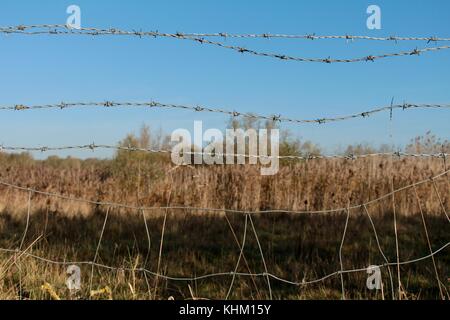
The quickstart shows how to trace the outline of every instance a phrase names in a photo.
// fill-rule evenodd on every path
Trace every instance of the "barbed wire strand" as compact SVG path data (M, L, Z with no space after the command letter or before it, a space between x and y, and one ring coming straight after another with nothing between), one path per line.
M63 102L54 104L36 105L29 106L22 104L18 104L11 106L0 106L0 110L19 111L30 110L53 109L81 108L92 107L118 108L121 107L128 108L135 107L139 108L141 107L167 109L173 109L188 110L198 112L205 112L225 114L234 117L239 117L277 122L282 122L298 124L305 124L312 123L321 124L348 120L358 118L366 118L374 114L386 111L391 111L395 109L407 110L412 109L446 109L450 108L450 104L417 104L407 103L375 108L370 110L349 115L333 117L324 117L316 119L297 119L284 117L281 115L262 115L254 113L247 113L216 108L207 107L198 105L194 106L161 103L156 101L140 102L126 102L104 101L102 102L73 102L67 103Z
M298 282L290 281L269 273L259 239L250 212L235 210L182 207L173 207L168 204L165 208L145 207L136 207L128 205L112 203L108 204L107 212L93 261L77 262L63 262L47 259L21 250L28 228L32 194L37 193L64 199L106 205L107 203L77 198L73 198L59 194L38 191L30 188L25 188L0 181L1 185L29 192L29 197L27 223L19 249L14 250L0 248L1 252L8 252L34 258L49 263L62 265L73 264L87 264L92 266L90 282L90 289L92 285L94 266L115 270L126 270L143 272L145 276L149 274L166 280L187 281L195 281L218 276L229 276L233 277L227 296L229 296L236 276L266 277L268 283L270 296L272 300L272 293L269 277L282 282L299 286L323 281L335 275L341 275L342 293L342 298L345 299L343 274L355 272L366 271L367 268L344 270L342 260L342 251L351 209L364 207L372 224L379 249L385 260L384 264L378 267L398 266L399 298L401 298L400 265L414 263L427 259L432 258L434 264L434 256L446 248L450 242L433 252L429 243L430 255L412 260L400 262L399 260L394 196L397 192L413 187L417 194L416 186L431 180L446 217L450 221L436 186L435 179L447 174L448 170L441 174L399 189L394 189L388 194L360 205L348 206L347 210L347 218L339 253L341 269L316 280ZM143 268L117 268L97 263L96 261L108 216L110 205L126 208L142 209L145 225L146 221L144 210L163 209L182 209L205 210L246 213L245 228L243 242L237 264L234 272L208 274L196 277L172 277L159 274L159 269L156 273ZM424 52L436 51L450 49L450 46L435 47L402 52L377 55L370 55L362 58L344 59L323 59L295 57L271 53L260 52L204 39L205 37L240 38L270 38L339 39L354 40L358 39L369 40L427 40L428 42L449 41L450 39L432 37L428 38L398 37L381 38L361 36L330 36L266 34L184 34L180 33L172 34L167 34L156 32L134 32L109 29L83 28L77 31L72 30L64 25L37 25L35 26L0 27L0 33L45 34L115 35L131 35L138 36L167 37L204 43L254 55L294 61L332 63L372 61L389 57L419 55ZM285 118L278 116L263 116L202 107L193 107L163 104L156 102L143 104L106 102L89 104L89 106L102 106L108 107L127 106L143 106L167 108L188 109L196 111L217 112L238 116L283 122L306 123L324 123L368 116L389 109L391 113L393 109L426 108L448 108L450 105L411 105L407 104L380 108L357 114L341 117L310 120L301 120ZM392 197L394 208L394 219L396 239L397 263L388 262L380 246L375 228L366 206L389 196ZM237 273L246 241L247 225L247 217L249 218L260 252L265 271L261 273ZM49 151L53 150L109 148L119 150L170 153L166 150L141 149L129 147L99 146L93 144L89 145L50 148L44 147L36 148L2 147L2 150L17 151ZM40 109L57 107L62 109L67 107L88 106L84 103L74 104L63 104L28 107L23 105L17 105L13 107L0 107L0 109L15 110ZM444 153L438 154L424 154L410 155L397 152L388 155L408 156L441 157L445 160L448 155ZM25 31L34 28L64 28L64 30ZM318 156L314 158L350 158L346 156ZM296 211L277 210L275 211L261 211L252 213L275 212L289 212L293 213ZM316 211L318 213L335 212L339 209ZM377 155L387 155L388 153L361 155L365 157ZM299 159L299 156L283 156L287 159ZM439 277L438 280L439 288L442 296ZM311 157L302 157L307 161ZM189 154L205 154L193 152Z
M394 152L385 152L362 154L350 154L344 155L340 154L324 155L307 155L303 156L297 155L271 155L237 154L202 152L193 152L183 152L183 154L192 155L227 157L255 158L287 160L311 160L330 159L353 160L376 157L387 157L394 156L400 158L404 157L417 158L446 158L450 156L448 153L407 153L398 151ZM106 149L118 151L137 152L142 152L158 154L171 154L173 150L160 149L144 148L129 146L119 146L100 144L90 143L92 144L52 147L48 146L28 147L10 146L0 145L0 152L4 151L15 152L50 152L76 150L90 150L94 151L98 149Z
M221 32L213 33L184 33L178 32L171 35L174 37L181 35L188 37L204 37L233 38L262 38L266 39L275 38L298 39L316 40L325 39L363 40L378 41L414 41L441 42L450 41L450 38L436 37L437 36L421 37L393 36L381 37L377 37L361 35L318 35L314 33L308 34L292 34L250 33L245 33L241 34ZM16 32L28 34L33 31L25 31L32 29L46 29L63 28L73 32L77 30L68 25L58 24L41 24L39 25L25 25L0 27L0 32L8 33L12 33ZM122 31L115 28L108 29L88 28L81 28L87 31L101 31L119 35L123 33L130 35L142 36L146 35L151 36L161 34L163 35L167 33L160 33L157 31ZM34 31L38 32L42 31Z
M113 28L109 29L87 28L71 29L65 25L41 25L42 29L48 27L49 29L35 32L26 30L36 26L23 26L0 27L0 33L11 34L15 33L29 35L39 35L43 34L56 35L83 35L96 36L105 35L128 36L135 36L140 38L147 37L164 37L183 40L193 41L198 43L211 45L235 51L244 54L248 54L256 56L267 57L286 61L307 62L328 63L326 64L337 63L374 62L376 60L394 57L419 55L426 52L433 52L450 49L450 46L432 47L401 52L376 55L370 55L358 58L342 59L322 58L313 58L297 57L283 54L262 52L238 46L228 45L221 42L213 41L209 40L204 37L197 37L190 35L189 36L182 33L161 33L157 31L148 32L136 31L126 31ZM437 38L429 37L428 42Z

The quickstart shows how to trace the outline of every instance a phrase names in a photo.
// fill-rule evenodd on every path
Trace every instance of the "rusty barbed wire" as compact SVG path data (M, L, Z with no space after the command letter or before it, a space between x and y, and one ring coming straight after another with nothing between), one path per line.
M208 34L184 33L169 34L157 32L125 31L114 29L108 29L84 28L80 30L73 30L64 25L35 25L0 28L0 33L9 34L15 33L31 35L48 34L109 35L164 37L194 41L203 45L203 43L257 56L262 56L285 60L305 62L337 63L371 61L389 57L417 55L427 52L450 49L450 46L435 47L403 52L369 56L351 59L319 59L305 58L262 52L203 39L210 37L233 38L275 38L298 39L344 39L348 41L358 40L399 41L428 41L426 42L450 41L448 38L426 37L391 37L387 38L362 36L304 35L260 34L237 34L215 33ZM117 102L107 101L101 102L62 103L50 105L28 106L22 104L9 107L0 107L0 110L31 110L42 109L97 106L109 108L114 107L142 107L183 109L199 112L210 112L226 114L235 117L243 117L280 122L303 123L316 123L320 124L357 118L365 118L376 113L395 109L428 108L449 108L450 105L430 104L413 104L393 105L346 116L306 120L285 118L280 115L267 116L198 106L195 107L154 102L135 103L131 102ZM286 284L297 286L303 286L322 282L332 277L349 273L360 272L366 272L368 268L342 269L328 274L316 279L304 279L300 282L286 279L269 272L266 267L261 247L254 226L253 227L265 268L265 272L259 273L244 273L235 271L210 273L198 276L175 277L162 274L147 269L143 266L138 268L114 267L92 261L59 261L36 255L25 250L0 248L0 252L9 253L38 260L42 262L57 265L88 265L115 271L119 270L137 272L172 281L194 281L227 276L244 276L270 278ZM244 214L249 217L253 214L269 212L300 213L329 213L346 212L349 216L350 210L359 209L377 202L403 190L428 182L448 174L449 170L440 174L398 189L363 204L350 206L343 208L315 211L272 210L251 212L247 211L213 208L199 208L183 206L151 207L141 207L125 204L95 201L67 196L12 184L0 180L0 185L29 193L29 204L33 193L65 200L105 206L141 210L153 210L170 209L191 210L209 212L228 212ZM169 154L171 150L163 150L125 146L99 145L92 143L85 145L77 145L53 147L32 147L0 146L0 151L34 151L43 152L87 149L93 151L97 149L108 149L132 152L141 152ZM275 156L279 159L303 160L324 159L336 159L355 160L361 158L384 156L439 158L447 158L448 154L444 153L428 154L411 154L398 151L397 152L364 154L360 155L315 155L299 156L295 155L281 156ZM387 261L377 267L385 267L412 264L432 258L450 246L450 241L428 255L414 259L398 262L391 262ZM191 155L207 155L255 158L273 158L273 156L217 153L186 152ZM38 27L49 29L35 31ZM25 229L24 240L28 228Z
M191 152L183 152L183 154L194 155L224 157L235 157L265 159L273 158L283 160L301 160L306 161L311 160L330 159L353 160L376 157L392 157L392 156L400 158L408 157L413 158L446 158L450 157L450 154L442 152L443 153L407 153L399 151L393 152L384 152L361 154L349 154L345 155L341 154L323 155L307 155L303 156L297 155L281 155L276 156L268 155L236 154L223 153ZM106 149L118 151L137 152L141 152L157 154L171 154L173 150L145 148L130 146L111 145L90 143L92 144L50 147L48 146L28 147L10 146L0 145L0 152L4 151L17 152L49 152L58 151L81 150L87 150Z
M363 57L346 59L316 58L297 57L283 54L262 52L239 46L230 45L219 42L206 39L208 37L220 34L205 34L201 37L202 34L187 34L179 32L175 33L164 33L157 31L127 31L114 28L107 29L93 28L85 28L73 29L66 25L50 24L43 24L41 25L25 25L0 27L0 33L9 34L40 35L44 34L55 35L85 35L94 36L109 35L122 36L151 37L155 38L160 37L192 41L202 44L207 44L235 51L240 53L272 58L288 61L325 63L329 64L334 63L349 63L374 61L380 59L394 57L419 55L426 52L432 52L450 49L450 46L446 46L432 47L401 52L376 55L368 55ZM414 40L418 39L427 40L428 42L447 41L447 38L427 37L429 38L412 38L390 37L385 40ZM369 37L363 36L316 36L325 39L338 38L353 39L381 40L382 38ZM252 38L251 35L235 35L235 38ZM311 39L316 39L315 35L308 35L306 36L296 36ZM288 38L287 35L278 35L279 38ZM35 29L44 29L42 30L32 31Z
M27 110L52 109L63 109L79 107L103 107L107 108L128 107L143 107L169 109L181 109L199 112L208 112L225 114L234 117L240 117L278 122L294 123L299 124L314 123L321 124L348 120L358 118L366 118L376 113L387 111L391 112L396 109L406 110L411 109L445 109L450 108L450 104L416 104L406 103L381 107L366 111L344 116L332 117L326 117L315 119L297 119L284 117L281 115L261 115L253 113L247 113L216 108L207 107L198 105L194 106L161 103L156 101L142 102L125 102L105 101L103 102L73 102L67 103L63 102L55 104L34 105L30 106L23 104L18 104L11 106L0 106L0 110L22 111Z
M356 35L319 35L314 33L308 34L296 34L248 33L240 34L223 32L209 33L185 33L177 32L171 35L176 36L182 35L186 37L200 37L225 38L258 38L269 39L274 38L295 39L318 40L336 39L351 40L389 41L426 41L427 43L434 42L443 42L450 41L450 38L439 37L435 36L421 37L413 37L395 36L379 37ZM24 33L31 29L49 29L60 28L67 29L71 31L75 31L78 29L74 29L67 25L59 24L42 24L38 25L24 25L0 27L0 32L7 33L16 33L14 32ZM160 33L157 31L122 31L114 28L108 29L86 28L81 28L87 31L98 31L107 32L111 34L123 34L147 36L164 35L170 35L167 33ZM48 30L43 31L30 31L35 33L29 33L34 34L37 32L43 32L48 33Z

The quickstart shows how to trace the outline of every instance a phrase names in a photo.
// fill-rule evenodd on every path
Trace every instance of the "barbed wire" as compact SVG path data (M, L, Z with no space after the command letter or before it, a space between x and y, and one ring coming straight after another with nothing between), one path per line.
M26 256L50 264L67 266L68 265L86 265L93 266L114 271L122 271L143 272L152 276L172 281L197 281L215 277L231 276L258 277L269 277L284 283L299 286L309 285L322 282L334 276L351 273L363 272L367 272L367 268L359 268L343 270L339 270L328 274L320 278L307 281L305 280L298 282L285 279L268 272L256 273L234 272L236 271L212 273L199 276L183 277L179 277L169 276L157 273L144 268L138 268L118 267L110 266L92 261L59 261L46 258L21 250L10 249L4 248L0 248L0 252L11 253L18 254L22 256ZM450 241L428 255L413 259L400 262L400 265L406 265L415 263L429 259L446 249L450 245ZM376 266L382 268L390 266L397 265L397 262L393 263L389 262Z
M436 189L435 180L448 174L448 170L442 173L421 181L393 190L389 193L359 205L354 205L343 208L312 211L299 211L278 209L255 211L167 205L166 207L145 207L113 202L95 201L83 198L76 198L57 193L53 193L13 184L0 180L0 185L22 191L28 192L28 208L26 228L19 249L0 248L0 252L11 253L15 255L36 259L42 262L58 265L87 265L116 271L120 270L138 272L167 280L178 281L196 281L216 277L232 276L233 280L237 276L266 278L269 287L270 297L273 297L269 278L291 285L302 286L322 282L334 276L357 272L366 272L368 268L344 269L342 265L342 252L350 210L363 209L367 210L366 206L376 203L399 192L432 181ZM33 193L65 200L104 206L111 207L131 209L140 212L147 210L188 210L219 213L219 212L243 214L249 218L264 266L264 273L237 272L246 240L242 242L241 252L234 271L211 273L198 276L176 277L162 274L146 269L145 265L141 268L114 267L95 262L107 220L106 216L94 259L90 261L58 261L39 256L22 249L22 245L27 235L31 201ZM316 279L293 281L278 276L268 271L263 252L255 227L251 218L251 214L274 213L278 212L296 214L302 213L307 214L332 213L347 212L347 219L339 253L341 269ZM289 61L329 63L348 63L370 61L392 57L420 55L422 53L450 49L450 46L431 47L422 49L377 55L371 55L360 58L344 59L295 57L288 55L262 52L206 39L216 37L225 38L264 38L307 39L311 40L322 39L368 40L377 41L428 41L426 42L450 41L450 38L424 37L377 37L344 35L317 35L255 34L199 33L163 33L156 31L126 31L115 29L82 28L78 30L71 29L65 25L23 25L10 27L0 27L0 33L32 35L44 34L55 35L83 35L94 36L107 35L149 37L161 37L192 41L202 44L212 45L242 53L279 59ZM153 101L140 103L108 101L104 102L95 102L65 103L33 106L19 105L4 107L0 106L0 110L14 110L63 109L73 107L142 107L183 109L199 112L209 112L226 114L235 117L243 117L277 122L302 123L326 123L366 117L384 111L403 110L415 108L450 108L450 105L438 104L412 104L392 105L346 116L334 117L327 117L319 119L293 119L275 115L269 116L198 106L191 106L168 104ZM0 146L0 151L28 151L49 152L49 151L110 149L120 151L168 154L173 151L127 146L98 145L93 144L50 147L45 146L39 147ZM279 159L302 160L325 159L339 159L352 160L371 157L386 156L436 158L447 159L448 153L429 154L425 153L417 154L399 152L375 153L356 155L313 155L301 156L295 155L275 156ZM450 246L449 242L434 251L430 250L430 254L412 260L389 262L380 249L385 261L380 267L407 265L430 259ZM230 157L261 158L274 158L274 156L195 152L185 152L191 155L204 155ZM343 298L344 294L343 280L341 276ZM232 283L227 294L231 293Z
M139 211L166 210L170 209L177 210L187 210L207 212L222 213L249 214L281 213L302 214L320 214L346 212L348 210L359 209L368 206L393 195L397 193L431 181L433 181L448 174L450 170L446 170L446 171L426 179L394 190L375 199L366 202L362 204L356 204L344 208L310 211L284 210L285 209L263 210L255 211L218 208L190 207L192 206L158 206L154 207L142 206L137 206L128 204L112 202L91 200L83 198L77 198L56 193L38 190L30 187L24 187L0 180L0 185L6 186L14 189L33 193L66 200L71 201L84 203L99 206L111 207L127 209Z
M327 63L327 64L336 63L344 63L367 62L381 59L394 57L419 55L426 52L433 52L450 49L450 46L431 47L420 49L417 48L413 50L394 53L390 53L377 55L368 55L363 57L346 59L318 58L309 58L292 56L284 54L263 52L243 47L225 44L221 42L213 41L209 40L204 37L197 37L192 34L176 33L163 33L156 31L126 31L115 28L106 29L92 28L86 28L72 29L66 25L37 25L29 26L25 25L17 26L0 27L0 33L9 34L39 35L43 34L56 35L87 35L92 36L109 35L122 36L151 37L155 38L162 37L192 41L202 44L206 44L211 45L241 53L287 61ZM48 30L32 31L25 31L34 29L36 28L43 28ZM437 40L439 38L429 37L428 42ZM325 38L335 37L337 36L325 36ZM313 35L308 37L314 39Z
M350 40L348 41L357 40L384 41L426 41L427 43L436 42L443 42L450 41L450 38L438 37L434 36L422 37L393 36L381 37L377 37L361 35L319 35L314 33L308 34L291 34L253 33L248 33L240 34L223 32L209 33L187 33L177 32L171 35L174 37L180 35L187 37L203 37L232 38L258 38L269 39L274 38L295 39L318 40L337 39ZM36 29L45 29L64 28L74 32L78 29L74 29L67 25L57 24L42 24L40 25L25 25L0 27L0 32L7 33L16 33L35 34L43 31L32 31L28 32L25 30ZM87 31L99 31L108 32L111 34L122 33L145 36L143 35L152 36L161 34L165 35L169 35L169 34L156 31L122 31L115 29L113 29L81 28Z
M401 158L405 157L416 158L448 158L450 154L442 152L443 153L407 153L399 151L393 152L385 152L362 154L350 154L344 155L340 154L326 155L307 155L303 156L299 155L259 155L249 154L229 153L193 152L183 152L182 153L187 155L191 155L223 157L233 157L250 159L251 158L262 159L299 160L309 161L308 160L332 159L351 160L378 157L396 157ZM137 152L141 152L157 154L171 154L173 150L145 148L130 146L110 145L90 143L92 144L50 147L48 146L30 147L24 147L0 145L0 151L23 152L49 152L75 150L90 150L94 151L98 149L106 149L118 151Z
M128 102L104 101L102 102L63 102L54 104L34 105L29 106L24 104L18 104L11 106L0 106L0 110L18 111L31 110L54 109L62 109L81 107L93 107L116 108L123 107L127 108L132 107L139 107L169 109L188 110L196 112L205 112L225 114L234 117L239 117L262 120L277 122L282 122L298 124L305 124L312 123L321 124L342 121L359 118L367 118L371 115L385 111L392 111L396 109L406 110L413 109L446 109L450 108L450 104L420 104L406 103L375 108L370 110L349 115L334 117L326 117L315 119L297 119L284 117L281 115L262 115L254 113L247 113L236 111L232 111L219 108L212 108L199 105L195 106L162 103L157 101L139 102Z

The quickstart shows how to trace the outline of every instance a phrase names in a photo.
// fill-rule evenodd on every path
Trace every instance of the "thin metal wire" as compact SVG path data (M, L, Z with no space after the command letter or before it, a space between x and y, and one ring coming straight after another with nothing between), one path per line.
M152 272L143 268L117 268L99 264L94 261L76 262L59 262L40 257L17 250L7 249L0 249L0 251L18 253L39 259L39 260L56 264L85 264L105 268L112 270L129 270L147 273L156 277L168 280L183 281L195 281L218 276L234 276L269 277L288 284L298 285L296 286L311 284L323 281L335 275L341 275L346 273L367 271L365 268L347 270L343 270L342 265L340 270L315 280L298 282L290 281L279 277L268 272L265 265L265 273L251 273L225 272L193 277L172 277L159 274L159 272ZM112 207L124 207L145 210L157 209L156 208L136 207L121 204L96 202L88 200L72 198L62 195L39 191L34 189L21 187L13 185L0 181L0 184L31 193L42 194L49 196L55 196L59 198L68 199L76 201L82 201L88 203L103 204ZM368 202L362 205L354 206L348 206L347 208L322 211L320 212L333 212L347 210L347 214L351 209L364 207L366 210L366 206L403 190L417 186L426 182L435 182L435 179L446 175L450 169L440 174L425 180L394 190L390 193ZM402 262L392 263L387 262L379 267L388 267L392 265L397 265L397 267L401 265L413 263L432 257L439 252L446 248L450 243L449 242L438 250L430 253L430 255L412 260ZM197 210L210 210L226 212L240 212L248 216L252 213L244 211L221 209L210 209L194 208ZM187 207L170 207L170 209L178 208L189 209L194 209ZM292 211L280 210L280 212L294 212ZM159 209L169 209L168 208L157 208ZM264 211L267 212L275 212L273 211ZM244 250L242 246L241 251Z
M394 57L419 55L426 52L433 52L450 49L450 46L431 47L422 49L416 49L409 51L376 55L369 55L364 57L347 59L317 58L313 58L297 57L283 54L275 53L262 52L242 47L225 44L221 42L213 41L209 40L204 37L193 36L193 34L188 35L181 33L163 33L156 31L145 32L143 31L126 31L114 28L107 29L91 28L86 28L72 29L65 25L52 25L28 26L23 25L19 26L0 27L0 33L11 34L38 35L46 34L53 35L84 35L93 36L108 35L121 36L152 37L152 38L161 37L169 38L192 41L202 44L206 44L220 47L226 49L232 50L240 53L272 58L287 61L325 63L329 64L334 63L349 63L373 61L386 58ZM428 42L434 41L438 38L433 37L428 37ZM44 28L44 30L32 31L28 31L37 28ZM394 36L391 40L396 40ZM349 37L347 40L351 40Z
M449 215L448 215L443 202L438 190L438 189L434 180L433 181L433 186L437 196L439 200L439 202L444 213L447 219L447 221L449 221L450 223L450 219Z
M271 301L273 298L271 286L270 281L268 274L269 274L267 265L265 259L261 244L259 240L259 238L251 216L251 214L248 214L249 219L258 247L262 261L264 268L265 273L267 276L266 275L266 280L268 285L269 293L269 297Z
M129 271L144 272L152 276L173 281L197 281L215 277L233 276L256 277L269 277L284 283L299 286L309 285L325 281L329 278L342 274L362 272L366 272L368 268L361 268L345 270L339 270L314 280L298 282L292 281L282 278L270 273L255 273L229 272L223 272L206 274L201 276L185 277L177 277L162 275L143 268L114 267L89 261L56 261L23 251L4 248L0 248L0 252L19 254L23 256L28 257L47 263L57 265L88 265L114 271ZM400 262L400 265L406 265L415 263L429 259L444 250L450 246L450 241L435 251L428 255L414 259ZM383 268L392 265L397 265L397 263L386 263L378 266L378 267Z
M342 252L346 235L349 221L350 217L350 210L348 209L345 211L347 212L345 224L344 228L341 242L339 250L339 259L341 270L340 278L341 282L341 295L342 293L341 299L343 300L347 299L345 297L345 293L344 280L342 271L344 270L343 265Z
M368 270L365 268L346 270L342 269L324 276L318 279L308 281L296 282L284 279L268 272L260 273L248 273L228 272L215 273L192 277L173 277L159 274L148 270L144 268L117 268L97 263L94 261L69 262L65 261L63 262L52 260L17 250L0 248L0 251L23 255L37 259L41 261L54 264L65 265L71 264L80 265L88 265L95 266L112 270L122 270L142 272L162 279L177 281L196 281L219 276L235 276L268 277L289 284L300 286L321 282L333 276L356 272L362 272ZM347 208L339 209L340 211L347 210L348 213L350 209L364 207L379 200L390 196L395 193L421 184L427 182L434 181L438 178L447 174L449 170L444 172L429 179L417 182L413 184L394 190L388 194L358 206L348 206ZM103 204L107 204L83 199L70 198L65 196L17 186L0 181L0 184L24 191L33 192L37 194L44 194L48 196L55 196L59 198L81 201L88 203ZM414 263L433 257L450 245L450 242L426 256L406 261L394 263L384 263L378 267L388 267L392 265L402 265ZM107 205L111 207L119 206L138 209L128 205L109 203ZM215 209L214 210L238 212L245 213L247 217L251 212L238 211L236 210ZM141 210L147 210L152 209L140 207ZM337 210L331 210L327 212L334 212ZM183 207L185 210L187 207Z
M366 205L363 205L364 212L365 212L368 218L374 232L374 234L378 248L378 249L384 260L386 264L390 264L383 250L382 249L378 235L375 225L368 210ZM390 280L391 292L392 299L394 299L395 298L394 287L393 279L391 269L388 265L388 272Z
M241 260L244 254L243 254L246 243L247 235L248 222L249 214L246 214L245 217L244 227L242 245L240 245L240 252L238 258L229 288L226 295L225 300L228 300L230 296L234 283L236 276L240 263Z
M143 210L167 210L171 209L176 210L187 210L207 212L222 213L224 212L240 214L245 214L249 213L253 214L276 213L308 214L321 214L342 212L346 210L360 209L364 205L370 205L393 195L397 193L434 180L446 175L450 170L448 170L427 179L399 188L377 198L369 201L365 203L342 208L324 210L310 211L302 211L278 209L272 210L250 211L238 210L222 208L208 208L184 206L168 206L148 207L142 206L140 207L128 204L102 201L97 201L81 198L77 198L56 193L41 191L32 188L19 186L2 180L0 180L0 185L23 191L32 192L51 197L62 199L69 201L79 202L99 206L108 206L117 208L130 209L134 211Z
M428 230L424 214L422 207L420 198L416 187L413 187L414 192L418 205L420 214L421 214L422 223L424 228L425 238L426 238L429 250L432 252L432 247L428 232ZM438 285L439 290L441 297L442 300L445 300L445 296L442 289L441 284L441 280L440 280L438 271L435 259L432 257L431 259L432 261L435 274Z
M105 217L104 220L99 239L96 249L93 261L95 263L98 257L99 252L104 233L107 223L109 215L110 209L110 207L108 207L106 211ZM89 283L89 292L93 291L92 290L93 281L94 273L94 266L92 266L91 271Z
M308 281L296 282L281 278L268 272L262 249L250 212L237 210L200 208L176 206L156 207L138 207L124 204L94 201L90 200L70 197L59 194L39 191L31 188L26 188L0 181L0 185L29 192L28 220L24 236L20 248L15 250L0 248L1 252L13 253L32 258L48 263L60 265L85 264L92 266L91 278L90 282L92 287L93 268L98 267L113 270L122 270L143 272L146 278L148 274L156 277L176 281L195 281L220 276L232 276L233 280L228 293L228 297L236 276L265 277L269 285L270 299L272 295L269 278L293 285L299 286L318 283L336 275L341 275L343 299L345 297L343 280L342 275L346 273L365 272L367 268L344 270L342 262L342 250L351 209L361 208L365 209L374 229L379 248L386 262L378 267L400 266L414 263L431 258L449 246L450 242L433 252L430 245L430 254L413 260L400 262L397 248L397 263L388 262L381 249L375 229L366 206L388 197L393 196L398 192L427 182L432 181L439 197L435 183L435 179L447 174L448 170L431 178L392 191L388 194L360 205L348 206L348 208L317 211L299 211L277 210L256 211L252 213L278 212L299 213L329 213L347 210L347 218L339 254L341 269L318 279ZM108 216L110 206L142 210L146 229L149 237L144 210L169 209L182 209L221 212L244 213L246 218L244 238L236 269L232 272L213 273L194 277L173 277L160 274L158 265L158 272L153 272L146 269L146 265L142 268L119 268L97 263L96 260ZM67 200L108 206L103 228L93 261L72 262L51 260L21 250L28 228L31 197L33 193L45 195ZM389 57L419 55L422 53L450 49L450 46L433 47L402 52L377 55L370 55L362 58L344 59L324 59L295 57L286 55L262 52L204 39L208 37L237 38L275 38L298 39L332 39L392 41L425 41L429 42L450 41L450 38L424 37L370 37L366 36L300 35L273 34L179 33L174 34L155 32L124 31L116 29L83 28L76 31L64 25L30 25L28 26L0 27L0 33L9 34L15 33L28 35L47 34L71 34L96 36L101 35L108 35L164 37L193 41L202 44L213 45L243 53L285 60L304 62L337 63L346 63L372 61ZM365 118L373 114L387 110L400 109L404 110L412 108L450 108L450 105L426 104L406 104L379 108L356 114L338 117L307 120L285 118L280 115L268 116L237 112L198 106L194 107L180 105L164 104L157 102L135 103L130 102L120 103L115 102L89 103L75 103L34 106L16 105L12 107L0 107L0 110L32 110L41 109L96 106L107 107L143 107L185 109L197 112L212 112L226 114L235 117L243 117L281 122L300 123L324 123L347 120L355 118ZM247 217L249 217L263 261L265 273L242 273L236 272L245 246L247 227ZM15 151L57 151L73 149L89 149L94 150L100 148L131 151L142 151L154 153L168 153L172 151L119 146L97 145L93 144L87 145L52 147L0 147L0 150ZM301 160L320 159L352 159L379 156L394 156L446 158L449 154L409 154L398 152L394 153L379 153L343 156L339 155L317 156L276 156L280 159L297 159ZM237 156L264 158L274 158L271 156L241 155L232 155ZM449 219L440 197L439 199L448 220ZM207 154L200 152L190 152L190 154ZM34 30L39 28L48 30ZM224 156L228 154L218 154Z
M28 195L28 199L27 204L28 202L27 209L27 216L25 228L19 247L21 250L26 239L29 227L31 211L31 199L33 192L31 191L29 191Z
M391 197L392 201L392 206L393 218L394 226L395 244L397 263L397 269L398 291L398 299L402 301L402 294L403 292L402 287L401 276L400 263L399 242L398 235L397 218L395 202L395 193L392 193ZM391 189L394 190L394 179L392 175L392 170L391 172Z
M297 119L284 117L281 115L263 115L252 113L246 113L237 111L233 111L217 108L206 107L198 105L194 106L168 104L155 101L141 102L127 102L103 101L101 102L71 102L67 103L63 102L54 104L34 105L30 106L23 104L18 104L11 106L0 106L0 110L20 111L29 110L54 109L63 109L79 107L93 107L116 108L122 107L126 108L135 107L158 108L165 109L177 109L188 110L198 112L205 112L225 114L234 117L239 117L277 122L282 122L298 124L306 124L310 123L321 124L348 120L358 118L367 118L374 114L386 111L391 111L395 109L407 110L412 109L446 109L450 108L450 104L417 104L407 103L374 108L370 110L349 115L333 117L324 117L316 119Z
M144 267L148 266L147 265L148 260L150 256L151 250L151 238L147 222L146 214L145 210L140 210L140 211L142 214L142 216L146 233L147 241L148 245L147 246L147 252L144 264Z
M228 216L225 212L223 216L224 217L236 243L239 249L239 252L242 252L242 259L245 265L245 266L249 273L252 273L248 262L243 251L241 244L239 240ZM257 297L261 300L260 292L254 278L252 277L251 279L256 290ZM246 224L247 222L245 220L244 227L244 231L246 228ZM247 215L245 215L245 219L247 220Z

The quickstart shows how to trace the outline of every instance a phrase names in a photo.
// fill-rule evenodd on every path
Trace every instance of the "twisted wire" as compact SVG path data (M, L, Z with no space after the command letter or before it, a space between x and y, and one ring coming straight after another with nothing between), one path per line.
M422 104L406 103L380 107L365 111L343 116L331 117L324 117L316 119L298 119L285 117L281 115L264 115L252 113L247 113L236 111L232 111L220 108L215 108L197 105L195 106L162 103L157 101L139 102L128 102L104 101L102 102L64 102L52 104L32 105L19 104L7 106L0 106L0 110L11 111L37 110L50 109L63 109L80 107L81 108L93 107L114 108L129 108L133 107L140 108L157 108L164 109L187 110L198 112L204 112L225 114L234 117L239 117L277 122L281 123L302 124L323 124L332 122L336 122L359 118L367 118L374 114L386 111L392 112L397 109L401 110L420 109L450 109L450 104Z
M40 35L44 34L55 35L86 35L93 36L108 35L121 36L152 37L154 38L161 37L192 41L202 44L206 44L241 53L287 61L306 62L325 63L329 64L334 63L340 63L373 62L380 59L405 56L417 56L423 53L430 52L435 52L450 49L450 46L429 47L420 49L416 48L412 50L393 53L389 53L376 55L368 55L363 57L346 59L320 58L311 58L292 56L284 54L258 51L239 46L231 45L206 39L208 34L203 37L192 34L185 34L180 32L174 33L163 33L156 31L127 31L114 28L107 29L91 28L85 28L73 29L65 25L59 25L33 25L29 26L25 25L4 27L0 27L0 33L9 34ZM361 36L321 36L322 39L327 39L343 37L348 40L362 39L375 40L376 38ZM409 38L412 39L421 39L429 41L427 42L447 41L447 38L438 38L434 37L422 38ZM389 40L401 41L402 37L390 37ZM312 39L316 37L310 34L307 38ZM45 30L32 31L37 28L42 28ZM243 39L245 35L239 36ZM251 38L248 34L246 38ZM287 38L285 34L283 38ZM409 39L405 37L403 40ZM239 37L237 34L235 38Z

